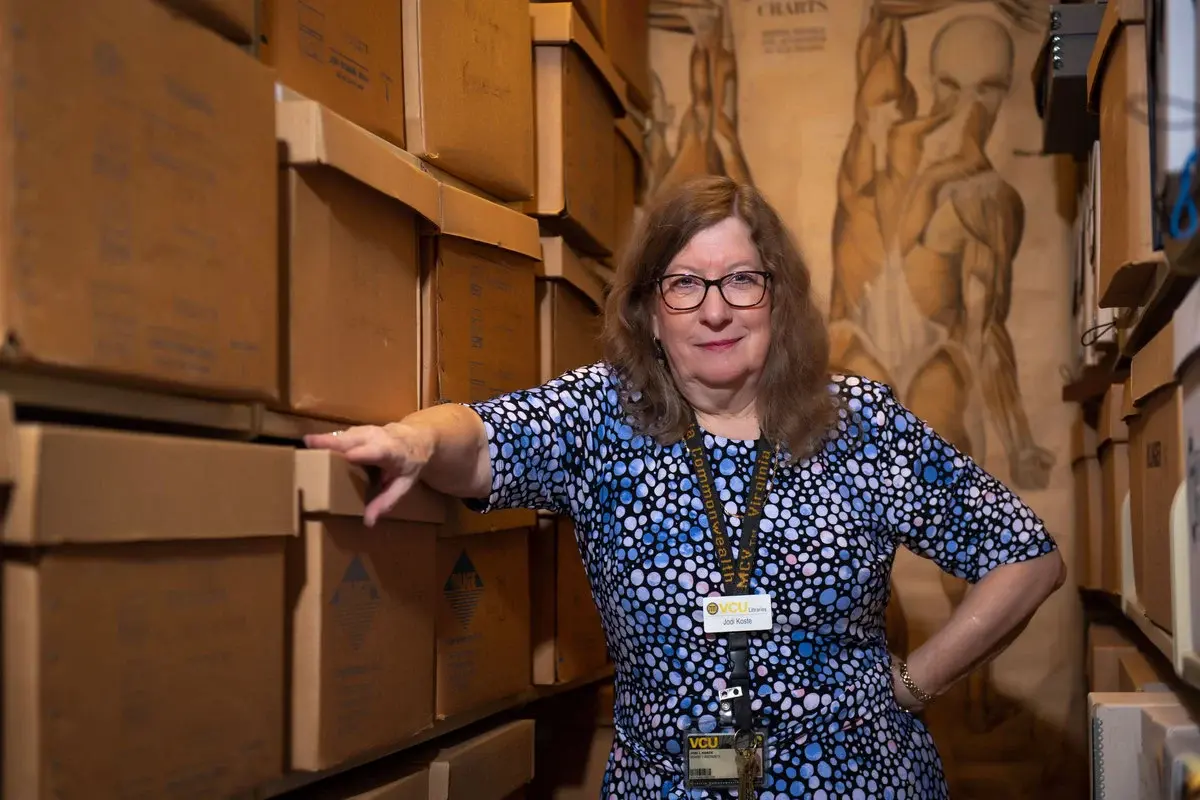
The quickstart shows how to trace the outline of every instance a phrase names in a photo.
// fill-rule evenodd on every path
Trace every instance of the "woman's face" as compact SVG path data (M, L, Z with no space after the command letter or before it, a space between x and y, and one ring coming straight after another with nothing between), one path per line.
M654 334L661 342L677 380L714 389L734 389L758 377L764 366L770 343L770 284L759 303L749 308L736 308L725 302L716 286L710 287L701 305L695 309L683 311L672 308L659 291L653 318ZM737 272L763 271L761 259L748 226L740 218L730 217L697 233L675 257L665 271L664 276L687 276L716 280ZM759 280L755 275L735 278L725 293L736 302L755 297L754 281ZM670 282L681 289L669 297L703 290L703 285L692 279L684 279L680 285L671 277ZM670 305L687 305L676 298Z

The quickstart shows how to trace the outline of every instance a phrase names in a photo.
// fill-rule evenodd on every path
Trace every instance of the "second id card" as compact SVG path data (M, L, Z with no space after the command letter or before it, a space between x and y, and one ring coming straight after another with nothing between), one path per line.
M736 596L700 598L700 602L702 610L705 633L718 634L742 631L768 631L772 629L773 623L772 602L769 595L761 594L751 594Z
M693 732L687 734L684 744L687 773L686 784L688 788L737 788L739 781L737 752L735 748L736 735L732 733L705 733ZM766 732L754 731L754 760L751 773L756 787L764 787L764 777L770 768Z

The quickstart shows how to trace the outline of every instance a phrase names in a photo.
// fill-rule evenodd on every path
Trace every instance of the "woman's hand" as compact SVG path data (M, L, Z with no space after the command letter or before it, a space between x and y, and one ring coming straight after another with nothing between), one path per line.
M434 446L428 428L397 422L384 427L372 426L359 426L335 433L304 436L305 446L311 449L325 449L338 453L352 463L379 468L383 474L379 493L368 502L364 514L364 522L369 528L383 515L390 511L415 484L432 456Z

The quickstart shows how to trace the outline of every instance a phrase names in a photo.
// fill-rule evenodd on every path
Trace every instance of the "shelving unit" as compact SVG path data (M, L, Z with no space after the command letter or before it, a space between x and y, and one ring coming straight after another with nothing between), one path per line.
M294 772L260 787L250 793L237 797L232 800L269 800L286 797L290 793L383 759L398 755L490 719L521 710L539 701L555 697L602 682L612 677L613 671L610 665L597 673L578 680L551 686L536 686L515 696L473 709L469 712L439 720L434 725L400 745L365 754L359 758L325 771L304 773Z
M0 365L0 393L11 397L19 419L111 425L115 427L167 432L203 433L208 436L248 441L263 439L299 441L307 434L332 432L350 426L346 423L301 416L280 411L263 402L242 400L226 401L188 396L155 388L144 388L104 382L86 377L25 371Z
M1166 631L1149 619L1139 601L1135 584L1131 502L1129 494L1124 497L1121 509L1120 539L1122 568L1122 589L1120 598L1113 598L1118 609L1172 665L1177 676L1188 685L1200 691L1200 658L1194 620L1196 609L1200 602L1200 583L1193 581L1193 575L1200 575L1200 542L1193 542L1187 500L1188 486L1186 479L1174 492L1170 514L1170 537L1173 631ZM1085 402L1092 396L1076 388L1072 396L1080 398L1075 402ZM1102 382L1098 374L1093 379L1097 384Z

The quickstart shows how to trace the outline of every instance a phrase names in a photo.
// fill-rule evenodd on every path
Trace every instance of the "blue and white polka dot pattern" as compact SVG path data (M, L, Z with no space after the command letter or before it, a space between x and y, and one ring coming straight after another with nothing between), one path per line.
M763 518L752 591L772 596L775 618L773 631L750 635L755 715L770 731L773 755L761 800L831 800L843 798L918 800L947 797L940 759L926 727L895 704L884 632L889 575L897 546L905 546L958 576L977 582L992 568L1049 553L1056 546L1035 514L1011 492L906 410L883 384L839 375L830 386L844 401L837 426L821 451L798 465L777 464ZM493 493L478 509L535 507L574 517L580 548L616 666L615 743L602 796L622 800L702 800L733 797L730 792L683 789L682 735L717 728L717 693L725 684L729 664L724 638L704 634L699 598L721 594L721 576L698 489L683 443L666 448L634 429L620 406L618 378L606 364L576 370L543 386L472 405L485 422L493 468ZM755 443L705 434L705 446L727 514L744 512ZM732 542L740 538L740 520L729 517Z

